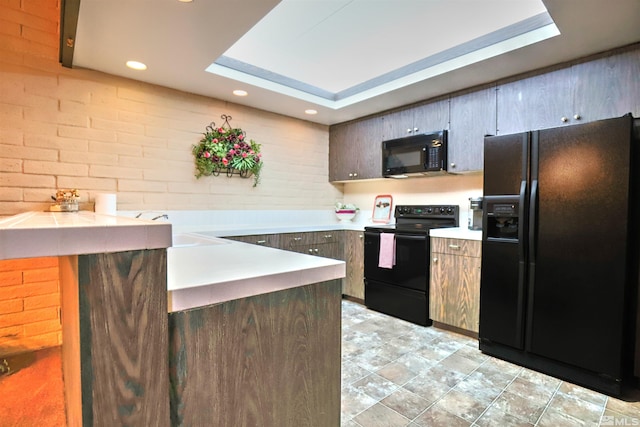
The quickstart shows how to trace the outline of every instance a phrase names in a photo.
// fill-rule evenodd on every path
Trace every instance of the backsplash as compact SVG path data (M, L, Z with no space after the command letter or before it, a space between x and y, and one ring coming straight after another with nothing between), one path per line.
M362 209L372 210L374 201L376 196L386 194L392 195L394 207L399 204L436 204L459 205L460 209L459 225L466 228L469 211L469 198L483 195L483 177L481 173L461 175L448 175L432 177L401 179L391 179L346 183L344 187L344 202L354 204Z

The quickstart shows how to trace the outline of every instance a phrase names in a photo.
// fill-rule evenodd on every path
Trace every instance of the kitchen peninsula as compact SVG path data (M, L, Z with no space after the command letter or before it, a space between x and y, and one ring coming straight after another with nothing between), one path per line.
M275 425L337 425L340 415L340 289L338 284L316 283L344 277L344 262L252 246L237 242L171 248L172 228L169 223L95 214L91 212L61 213L29 212L0 220L0 259L59 256L63 325L63 368L68 425L214 425L231 420L244 426L264 422ZM170 258L181 253L194 261L193 254L202 250L207 253L205 262L214 279L196 286L199 291L225 288L226 270L238 270L242 276L235 283L242 294L227 293L222 298L210 293L216 301L190 298L184 282L179 292L192 303L168 314L167 275L174 270ZM252 269L252 261L257 264L268 259L271 269ZM282 270L283 265L292 263L298 267Z

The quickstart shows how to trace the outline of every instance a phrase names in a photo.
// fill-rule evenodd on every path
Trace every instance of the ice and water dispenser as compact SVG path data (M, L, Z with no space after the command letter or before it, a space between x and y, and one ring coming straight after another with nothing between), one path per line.
M494 196L484 198L484 208L486 212L486 224L484 224L487 239L499 239L518 240L519 220L519 198L508 196Z

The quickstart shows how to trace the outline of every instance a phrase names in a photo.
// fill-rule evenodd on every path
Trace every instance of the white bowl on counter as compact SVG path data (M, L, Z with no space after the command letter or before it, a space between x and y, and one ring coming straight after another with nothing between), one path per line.
M342 209L340 210L336 210L336 215L338 219L342 222L347 222L352 220L355 216L357 212L356 210L350 209Z

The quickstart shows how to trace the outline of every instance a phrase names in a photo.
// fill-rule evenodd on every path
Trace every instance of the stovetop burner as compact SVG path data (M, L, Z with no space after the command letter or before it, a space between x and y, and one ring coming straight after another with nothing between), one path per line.
M428 233L430 229L446 227L457 227L459 218L459 206L455 205L398 205L395 209L395 224L367 226L365 230L393 231L423 234Z

